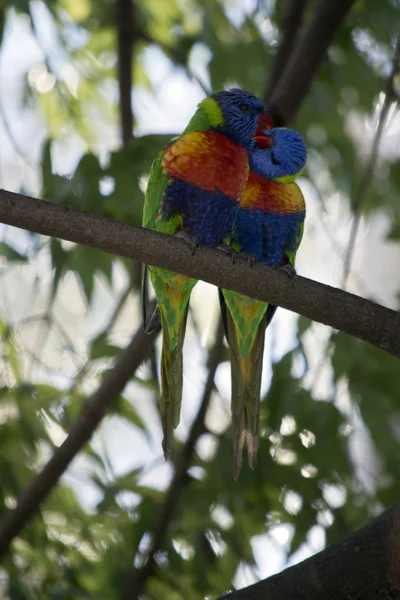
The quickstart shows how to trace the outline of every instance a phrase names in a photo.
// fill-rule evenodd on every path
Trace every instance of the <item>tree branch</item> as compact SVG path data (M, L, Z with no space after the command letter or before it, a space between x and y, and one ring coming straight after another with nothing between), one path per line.
M125 350L120 353L113 368L106 373L98 389L87 400L82 409L81 413L64 442L55 451L52 457L20 496L16 508L9 511L0 523L0 557L5 553L14 537L18 534L25 524L37 511L40 505L49 494L76 455L89 440L104 415L116 401L123 390L126 384L146 357L155 338L155 335L146 335L140 327Z
M56 237L174 271L283 307L356 337L378 347L395 356L400 356L400 314L392 310L350 293L298 276L291 280L284 271L258 263L251 269L247 261L239 257L234 265L222 251L200 246L193 257L185 241L147 229L132 226L119 221L22 195L0 190L0 222L29 230L41 234Z
M356 0L320 0L314 12L301 29L296 45L291 54L287 64L272 94L268 109L272 116L277 127L289 122L293 119L309 89L313 78L319 67L335 34Z
M133 119L132 100L131 96L132 90L132 70L133 48L134 36L133 7L132 0L117 0L116 7L116 21L118 41L118 76L120 107L120 112L121 134L123 145L126 145L132 137L133 133Z
M132 276L125 289L120 296L108 321L98 335L111 331L119 317L127 301L132 290ZM69 389L69 393L72 393L78 389L80 384L86 375L90 366L92 360L89 356L84 363L77 371L74 376L73 381Z
M357 600L400 600L400 502L393 505L374 521L312 557L280 573L247 588L223 596L218 600L322 600Z
M186 443L178 455L175 464L175 469L173 477L159 508L157 518L152 529L150 546L141 561L142 565L139 569L133 568L128 577L124 599L129 600L140 597L144 590L147 579L152 575L155 564L154 559L156 553L160 548L168 526L175 514L175 510L187 478L187 473L196 442L204 431L204 422L214 386L215 373L222 357L223 345L223 330L222 321L220 321L214 345L209 355L208 374L201 403L195 419L192 424Z
M342 287L345 288L350 270L361 217L361 210L369 187L374 175L375 167L379 153L379 147L384 130L391 107L396 98L396 93L394 89L394 84L395 78L400 69L400 35L397 39L392 61L391 71L387 80L385 91L385 96L380 113L377 126L373 140L369 157L357 189L352 205L354 215L351 229L344 263L342 279Z
M376 130L374 135L368 160L365 166L352 203L352 207L354 215L347 245L347 248L344 260L342 277L341 282L341 288L346 289L351 267L352 260L361 217L361 210L374 174L376 162L378 160L379 148L380 143L390 110L392 103L396 97L394 89L394 83L395 77L400 68L400 36L396 42L392 63L392 67L386 82L385 91L385 96L379 116ZM330 352L331 347L335 332L331 332L320 355L321 357L315 372L311 386L312 391L318 382Z
M269 77L269 81L264 93L264 103L268 107L269 99L285 68L294 47L299 29L302 23L304 13L308 0L287 0L286 5L286 10L283 19L282 25L281 38Z

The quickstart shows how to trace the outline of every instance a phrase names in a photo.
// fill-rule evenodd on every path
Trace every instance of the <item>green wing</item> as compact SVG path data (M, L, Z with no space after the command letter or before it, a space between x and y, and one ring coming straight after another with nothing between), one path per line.
M296 239L295 243L291 246L287 247L285 254L289 261L292 266L294 267L296 254L302 238L304 229L304 222L298 224L297 229Z
M149 179L145 198L143 211L142 226L153 229L155 226L157 215L168 181L168 177L162 173L162 158L166 145L158 154L152 165L149 175ZM200 103L196 112L182 134L177 139L188 133L196 131L205 131L215 127L219 127L223 125L223 117L222 112L215 100L208 97ZM177 223L172 223L171 227L167 227L164 232L173 234L176 229Z
M160 319L163 333L163 346L161 364L161 391L160 404L164 434L163 447L165 456L168 457L171 449L174 428L178 425L181 405L183 376L182 353L190 294L197 281L189 277L173 273L154 266L144 267L142 291L143 318L145 329L149 332L159 327ZM158 154L151 167L143 210L142 226L172 235L182 227L182 216L178 214L166 221L157 218L168 183L168 176L164 175L162 161L166 146ZM214 100L206 99L200 105L195 115L182 135L198 130L204 130L220 124L222 113ZM157 301L158 308L148 323L146 318L147 306L147 274L149 270Z
M158 211L161 204L168 180L167 176L162 173L162 158L165 146L158 154L153 163L150 170L148 184L146 192L143 210L142 225L144 227L154 229Z
M296 254L300 244L303 236L304 229L305 209L303 215L303 220L297 224L297 228L295 242L286 248L285 254L289 261L292 266L294 267ZM296 194L302 198L304 204L304 199L301 191L298 185L293 182L291 186L296 186ZM305 204L302 205L305 206Z

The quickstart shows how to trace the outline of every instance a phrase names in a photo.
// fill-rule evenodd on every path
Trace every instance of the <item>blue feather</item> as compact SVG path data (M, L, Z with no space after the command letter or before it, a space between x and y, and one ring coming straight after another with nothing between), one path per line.
M257 259L265 264L276 267L280 266L284 261L285 252L297 246L298 227L304 220L304 213L293 213L285 215L275 212L268 212L266 213L259 209L246 209L244 208L239 210L237 215L234 241L238 244L241 252L255 255Z
M241 145L246 145L255 134L258 116L265 110L263 104L258 98L248 91L237 88L234 88L229 90L215 93L211 96L218 104L222 111L224 122L224 126L216 128L217 131L225 135L233 141Z
M302 170L306 164L307 156L306 146L302 137L297 131L283 128L279 129L264 130L265 137L271 137L272 143L271 148L259 148L255 140L251 141L248 147L250 168L260 175L270 180L276 180L283 177L298 175Z
M200 244L215 247L219 245L222 239L231 234L238 208L238 203L219 191L207 191L181 180L176 179L169 184L165 191L160 213L160 219L166 221L178 215L183 216L184 230L197 239Z

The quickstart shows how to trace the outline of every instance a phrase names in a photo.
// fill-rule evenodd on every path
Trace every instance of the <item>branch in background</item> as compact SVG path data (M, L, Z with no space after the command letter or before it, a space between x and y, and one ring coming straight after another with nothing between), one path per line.
M78 419L75 423L66 439L55 451L52 457L21 495L18 500L16 508L9 511L0 523L0 557L5 553L14 537L18 534L25 524L38 510L40 505L50 493L73 459L88 441L105 414L117 400L129 380L146 357L155 339L155 335L146 335L140 327L125 350L121 352L115 363L114 367L106 373L98 389L87 400Z
M295 46L291 54L288 62L272 94L268 108L277 127L286 124L292 120L296 114L310 87L312 81L325 56L329 46L343 21L356 0L320 0L314 12L301 29Z
M118 73L120 126L122 145L125 146L134 138L133 127L134 117L132 103L132 77L135 46L140 38L140 33L136 27L135 18L136 17L134 0L116 0L116 26L118 42ZM133 264L133 283L135 287L140 287L141 277L141 265Z
M120 315L127 301L132 290L132 281L133 277L131 277L130 280L125 289L121 294L111 315L107 324L98 335L106 332L106 331L110 332L114 326ZM74 392L78 387L86 375L89 368L92 362L92 358L88 358L82 366L77 371L75 375L71 386L69 390L70 393Z
M351 599L374 600L380 598L390 600L400 600L400 572L399 568L400 552L400 503L396 503L374 521L310 558L271 577L247 588L223 596L218 600L322 600L346 600Z
M366 165L352 204L354 215L345 258L341 286L345 289L350 271L361 215L361 211L367 192L369 186L372 180L379 153L379 147L391 106L397 97L394 88L394 80L400 70L400 35L397 39L392 62L392 67L387 82L384 99L372 145L370 155Z
M200 407L191 427L186 443L178 455L175 464L175 469L173 477L160 505L157 518L151 532L151 539L149 547L142 559L142 566L138 569L133 569L129 574L124 599L129 600L140 597L144 591L147 580L152 575L155 564L154 559L156 553L160 548L169 524L174 517L175 510L187 478L187 472L196 443L199 438L204 431L204 422L214 386L215 373L222 357L223 347L223 331L222 322L220 321L214 345L209 355L208 368L208 374Z
M6 115L3 104L2 99L0 94L0 120L4 130L8 138L10 144L15 153L29 166L33 168L33 164L30 158L26 155L25 151L21 148L16 138L13 133L10 123ZM0 28L1 26L1 11L0 13Z
M287 5L281 28L281 38L269 77L269 81L264 93L264 104L268 107L269 100L276 85L287 64L296 40L298 32L302 23L303 17L307 4L307 0L287 0Z
M128 143L133 135L132 85L132 72L133 50L134 35L133 8L132 0L117 0L116 7L116 22L118 41L118 76L120 107L121 138L124 146Z
M396 356L400 356L400 314L394 311L350 293L298 276L291 278L281 270L259 263L250 268L248 261L238 257L234 265L226 253L200 245L194 256L184 240L83 211L6 191L0 189L0 222L42 234L60 238L184 274L239 293L283 307L361 339Z
M369 158L366 164L356 192L352 204L354 216L348 242L346 253L344 260L341 288L346 288L349 275L359 226L361 217L361 210L366 197L367 192L372 180L379 152L379 146L387 120L392 102L396 99L396 94L394 88L394 80L397 74L400 70L400 36L397 40L394 52L391 71L387 80L385 91L385 96L379 116L378 123L373 140ZM316 369L311 386L312 391L319 381L322 372L331 349L334 333L333 331L329 336L325 344L322 352L320 361Z

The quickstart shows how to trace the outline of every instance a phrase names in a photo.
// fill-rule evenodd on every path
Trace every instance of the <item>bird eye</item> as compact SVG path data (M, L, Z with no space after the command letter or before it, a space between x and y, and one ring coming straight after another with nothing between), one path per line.
M248 112L250 111L250 107L249 104L245 103L243 103L239 105L239 109L243 112Z
M275 153L271 153L271 162L276 166L280 166L281 164L279 160L277 160L274 154Z

